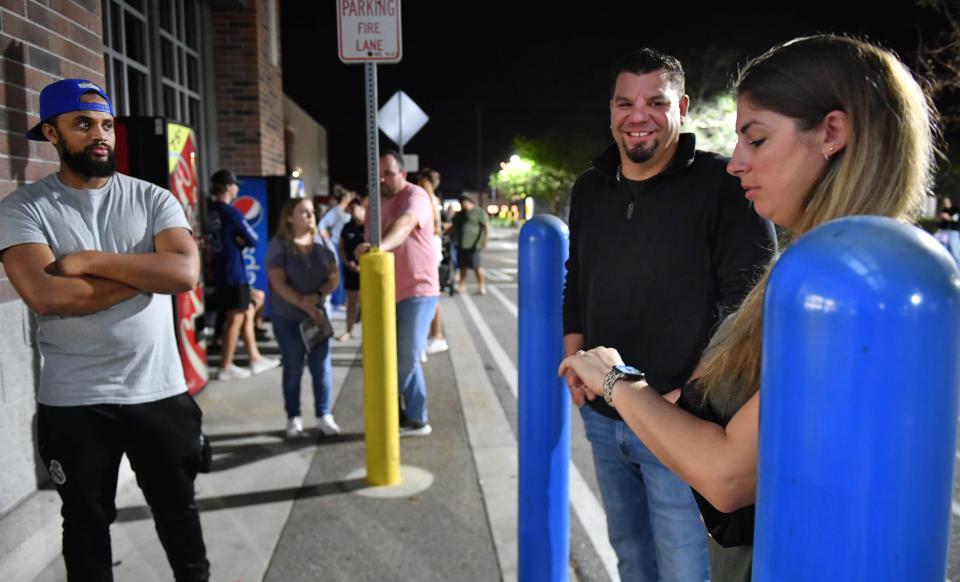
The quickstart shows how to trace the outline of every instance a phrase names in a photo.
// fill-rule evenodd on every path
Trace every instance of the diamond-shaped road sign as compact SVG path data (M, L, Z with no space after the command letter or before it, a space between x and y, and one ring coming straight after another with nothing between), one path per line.
M427 122L429 118L411 98L402 91L397 91L382 107L378 113L378 121L380 130L402 148Z

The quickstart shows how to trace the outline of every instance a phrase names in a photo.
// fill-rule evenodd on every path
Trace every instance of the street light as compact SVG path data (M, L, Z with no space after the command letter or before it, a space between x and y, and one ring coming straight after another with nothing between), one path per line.
M500 162L501 169L498 173L503 177L515 177L519 178L526 177L535 165L534 161L523 158L516 154L510 155L509 162Z

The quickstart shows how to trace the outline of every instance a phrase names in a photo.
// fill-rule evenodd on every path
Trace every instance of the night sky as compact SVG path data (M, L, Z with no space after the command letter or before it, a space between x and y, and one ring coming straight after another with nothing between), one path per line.
M421 165L438 169L443 175L442 193L449 196L484 186L488 174L510 155L514 136L548 137L602 144L608 137L608 70L617 57L634 48L647 45L677 56L688 70L687 90L692 96L731 77L735 66L715 65L727 61L738 63L792 37L820 32L848 33L864 37L894 50L911 65L918 37L944 29L943 19L932 10L918 7L915 1L859 2L810 0L803 2L717 2L726 9L697 10L689 2L663 1L523 2L406 0L402 3L403 59L399 64L378 66L380 106L397 90L404 90L431 118L405 148L405 152L419 154ZM363 65L344 65L337 57L336 13L333 2L288 0L281 2L284 91L327 129L331 182L362 190L366 181ZM381 133L380 148L397 147Z

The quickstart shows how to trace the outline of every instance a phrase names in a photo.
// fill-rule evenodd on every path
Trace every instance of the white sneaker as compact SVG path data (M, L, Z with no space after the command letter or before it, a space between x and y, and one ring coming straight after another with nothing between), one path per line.
M428 360L426 351L422 351L420 355L420 362L422 363L426 363Z
M250 364L251 373L256 374L273 369L280 366L280 360L267 357L261 357L260 359L255 361Z
M287 438L295 438L299 437L303 435L303 427L301 417L294 417L289 419L288 418L286 433Z
M443 338L438 338L434 337L429 339L426 348L426 354L433 354L448 351L449 347L448 342Z
M218 373L217 379L220 380L225 381L249 378L252 374L249 370L239 367L234 364L232 364L225 368L221 368Z
M324 415L317 420L317 428L320 434L326 436L340 434L341 430L335 421L333 415L328 413Z

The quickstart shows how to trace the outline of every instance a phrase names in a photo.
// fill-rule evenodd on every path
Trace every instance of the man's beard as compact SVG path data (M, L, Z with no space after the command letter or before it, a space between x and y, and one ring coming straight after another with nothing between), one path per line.
M108 177L113 175L116 170L115 152L111 147L99 144L90 146L79 152L72 152L62 141L58 146L62 162L74 172L80 175L88 177ZM91 151L96 147L108 147L108 157L104 160L99 160L93 157Z
M650 160L658 150L659 146L659 140L654 140L654 142L648 146L638 145L632 149L624 147L627 157L635 163L641 164Z

